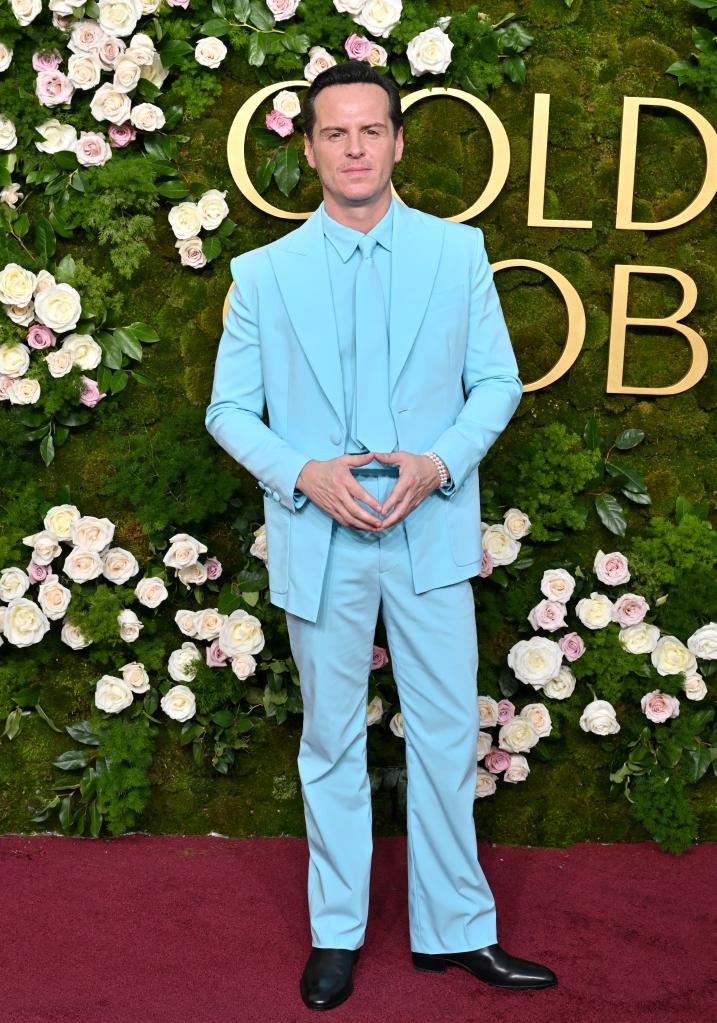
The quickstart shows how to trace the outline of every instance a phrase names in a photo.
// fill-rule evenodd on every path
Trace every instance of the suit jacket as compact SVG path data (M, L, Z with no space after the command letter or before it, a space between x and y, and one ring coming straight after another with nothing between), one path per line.
M317 619L334 519L294 488L298 475L308 459L327 460L342 454L346 429L341 365L321 219L318 209L302 225L276 241L233 257L230 264L233 282L216 360L213 387L204 423L216 441L259 480L264 498L271 603L312 622ZM521 399L522 385L480 229L442 219L407 206L394 198L391 268L389 386L400 449L415 453L433 450L444 460L453 478L449 491L436 490L405 518L415 591L419 593L479 574L482 558L478 464L509 421ZM262 421L265 403L269 422Z

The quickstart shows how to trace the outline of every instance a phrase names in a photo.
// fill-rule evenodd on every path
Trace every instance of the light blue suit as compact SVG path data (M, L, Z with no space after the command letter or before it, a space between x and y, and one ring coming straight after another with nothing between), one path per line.
M264 490L271 602L285 609L292 651L299 670L305 709L299 764L310 854L308 889L313 946L356 948L363 943L367 916L371 849L371 799L366 767L366 695L377 616L381 608L402 710L408 772L409 921L412 951L429 952L470 950L497 941L494 900L478 862L473 812L478 726L476 677L478 658L474 600L469 578L479 573L482 558L478 466L517 408L523 390L480 229L445 221L393 200L390 259L389 334L389 401L401 451L435 451L449 467L451 484L432 493L402 521L380 533L343 527L296 488L297 477L308 459L328 460L345 452L348 435L342 356L336 317L353 317L353 309L334 309L321 207L300 227L272 243L232 258L229 309L220 342L206 427L219 444L256 477ZM383 502L396 482L398 468L352 470L363 487ZM261 419L266 402L269 425Z

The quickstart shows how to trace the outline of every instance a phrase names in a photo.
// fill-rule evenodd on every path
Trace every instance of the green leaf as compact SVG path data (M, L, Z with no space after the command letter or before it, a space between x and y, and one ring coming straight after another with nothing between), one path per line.
M231 726L233 722L233 713L227 709L222 709L212 714L211 720L223 728L227 728Z
M214 18L207 21L202 24L199 31L204 35L218 37L227 34L230 26L226 19L222 18Z
M597 422L592 418L587 421L584 429L583 438L586 445L589 449L598 449L600 446L600 434Z
M615 445L621 450L627 450L632 448L639 444L645 437L645 433L638 429L631 428L623 431L619 434L615 441Z
M622 506L612 494L603 494L595 498L595 506L598 516L607 529L620 536L623 536L627 525Z
M309 36L294 29L290 29L282 36L278 37L285 49L291 52L302 54L307 52L311 44L311 40Z
M136 338L144 343L154 343L159 342L160 338L155 329L149 325L141 321L135 321L127 326L126 330L130 332Z
M40 444L40 453L45 465L50 465L54 458L54 444L52 434L48 433L42 440Z
M114 394L120 393L126 387L129 378L127 372L121 369L113 371L110 385L111 393Z
M38 702L35 706L35 708L38 714L48 725L52 729L57 732L61 732L64 730L56 726Z
M93 729L91 724L87 719L73 724L67 725L65 729L72 738L87 745L99 746L101 742L101 738Z
M288 146L279 151L276 158L276 167L274 173L274 178L279 189L287 197L299 181L300 173L297 150L292 146Z
M113 333L114 338L123 353L129 357L137 361L141 361L143 356L143 352L141 344L134 335L124 328L117 328ZM118 369L122 366L120 365L112 368Z
M263 193L268 187L273 177L276 166L275 154L266 157L259 163L256 173L256 186L259 193Z
M53 765L64 770L70 770L87 767L90 761L88 751L83 749L67 750L53 761Z
M263 47L261 38L259 33L253 33L249 40L248 51L248 63L253 66L260 66L264 63L265 52Z
M103 820L103 816L99 810L96 799L90 805L90 834L96 838L100 832Z
M13 740L18 733L20 729L22 721L22 711L18 706L7 715L3 736L7 735L8 739Z
M208 263L217 258L220 254L222 250L221 240L217 237L213 235L208 235L202 241L202 249Z
M517 692L520 686L520 682L508 667L503 667L499 675L498 684L500 691L504 698L509 699Z
M172 64L177 64L194 52L193 46L184 40L168 37L159 49L162 65L169 68Z
M181 200L188 196L189 192L185 184L180 179L173 179L162 183L157 188L157 192L165 198Z
M708 505L696 504L692 503L682 496L678 496L676 500L675 514L676 522L678 526L685 514L689 514L701 520L707 520L709 512Z
M30 225L27 213L23 213L14 221L14 231L19 237L23 237L27 234Z
M636 504L643 505L649 505L652 503L651 498L648 493L641 493L624 488L620 492L631 501Z
M249 21L257 28L263 31L273 28L275 24L275 20L265 3L260 0L251 0L250 4Z
M242 23L246 23L250 12L250 0L235 0L234 9L234 16L236 20Z
M61 801L59 813L59 818L61 825L65 831L69 829L70 824L71 806L71 796L66 796Z
M526 70L525 63L522 57L518 55L507 57L502 63L502 68L507 78L512 82L518 84L524 84L526 79Z
M647 488L645 482L641 474L634 469L628 464L617 459L610 458L605 464L606 470L613 476L623 476L628 482L629 488L637 493L647 493Z

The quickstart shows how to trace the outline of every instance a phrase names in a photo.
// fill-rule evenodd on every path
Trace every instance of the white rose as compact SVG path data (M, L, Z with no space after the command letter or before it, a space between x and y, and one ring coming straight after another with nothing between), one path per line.
M16 19L21 26L26 26L35 19L42 10L42 4L41 0L11 0L11 8Z
M5 610L3 621L3 634L8 642L18 647L26 647L40 642L50 627L50 622L40 607L33 601L24 597L11 599Z
M136 87L141 77L141 67L130 51L126 51L118 59L114 66L114 72L113 79L111 84L115 91L128 93Z
M353 15L359 14L366 0L333 0L334 6L337 11L341 13L347 13Z
M507 533L514 539L521 539L531 531L531 522L527 515L516 508L510 508L505 512L503 526Z
M91 132L81 131L80 136L75 149L75 153L79 164L83 166L102 166L113 157L113 151L104 135L100 132Z
M254 532L255 539L249 549L249 553L261 559L266 566L268 559L268 552L266 530L266 526L264 522Z
M527 705L523 708L518 716L530 721L534 728L537 734L541 738L550 735L552 728L552 724L549 711L545 705L538 703L532 703Z
M566 604L572 597L576 583L575 578L568 572L564 569L549 569L544 571L541 582L541 591L547 599Z
M66 620L63 624L60 636L61 641L74 650L79 650L91 645L92 641L86 638L79 627Z
M228 656L232 657L240 653L258 654L264 647L265 639L259 619L242 609L237 609L226 618L221 627L219 635L219 646Z
M85 90L93 88L99 84L103 67L95 54L73 54L68 58L67 76L74 87Z
M385 48L374 42L370 51L366 59L370 66L387 66L388 60L388 55Z
M289 90L282 90L274 96L273 107L288 118L293 118L301 113L301 104L297 93Z
M618 732L620 727L617 721L615 709L607 700L594 700L585 707L579 722L581 728L585 731L600 735L606 735Z
M543 694L549 698L558 699L566 699L573 693L576 683L575 675L567 665L562 665L556 677L548 680L542 690Z
M95 705L101 710L111 713L118 713L133 703L133 692L125 680L105 673L96 683L95 696Z
M221 613L215 608L207 608L197 612L195 618L196 638L207 641L210 641L218 637L222 626L227 619L227 615Z
M102 572L105 578L117 585L123 584L139 572L139 565L134 555L129 551L120 547L114 547L107 551L103 558L103 567Z
M51 154L63 151L74 151L77 141L77 130L73 125L63 124L56 118L50 118L34 129L42 136L44 142L35 142L35 146L39 151Z
M478 761L482 760L491 750L493 743L491 733L481 730L478 732L478 737L476 745L476 755Z
M194 716L196 712L196 700L194 694L187 686L180 684L171 688L162 698L160 702L162 709L170 718L183 722Z
M495 793L497 784L496 775L479 766L476 770L475 798L481 798L486 797Z
M67 48L74 53L84 53L95 52L105 37L105 34L96 21L88 18L73 22L70 37L67 43Z
M33 548L32 559L39 565L47 566L61 553L61 547L55 534L48 530L43 530L33 534L29 535L23 538L23 543Z
M76 505L72 504L53 505L44 516L43 523L46 529L54 534L60 540L67 541L71 541L71 533L72 525L80 519L80 512Z
M34 319L34 315L33 302L25 306L11 305L5 305L4 309L7 316L12 322L22 326L30 326Z
M66 575L74 582L81 584L96 578L102 574L103 564L100 555L95 551L80 547L74 547L67 556L62 567Z
M383 704L380 696L376 695L367 705L367 726L369 726L380 721L384 712Z
M650 653L654 650L661 632L657 626L642 622L622 628L619 633L619 641L627 652L634 654Z
M24 405L33 404L39 400L41 393L41 386L38 380L31 378L20 378L13 380L7 391L7 396L11 404Z
M482 535L482 546L491 556L495 566L510 564L516 560L519 554L521 546L520 542L514 539L506 530L503 524L494 524L487 527Z
M139 66L147 66L151 65L156 55L156 50L153 39L145 33L137 33L132 36L126 52Z
M518 641L509 651L507 659L508 665L519 680L531 685L535 688L542 688L549 680L553 679L558 675L562 662L562 652L557 642L550 640L545 637L532 637L531 639Z
M0 600L7 602L20 597L23 597L31 585L30 577L22 568L13 566L3 569L0 573Z
M304 79L311 82L323 71L337 64L335 58L324 48L319 46L315 46L310 48L308 55L309 60L304 69Z
M49 574L39 587L38 592L38 602L46 616L51 620L57 620L63 617L70 603L71 597L71 591L59 582L59 575Z
M163 557L164 564L178 570L196 562L201 554L207 552L208 548L195 538L186 533L178 533L170 538L170 546Z
M231 663L231 667L234 673L240 680L244 680L255 673L256 667L256 660L250 653L241 653L232 658Z
M717 623L711 622L696 630L688 639L687 644L688 650L697 657L704 660L710 660L717 659Z
M493 697L481 695L478 698L479 721L481 727L492 727L498 723L498 715L499 711L497 702Z
M199 39L196 43L194 53L195 59L200 65L214 69L218 67L227 55L227 47L219 38L210 36Z
M527 718L516 716L510 721L502 725L498 734L498 741L499 747L513 753L523 753L537 744L540 738L532 721Z
M193 202L185 201L178 204L169 211L168 220L176 239L186 239L197 235L202 226L201 216L198 205Z
M143 131L155 131L164 126L165 122L165 116L160 107L148 102L143 102L133 107L130 114L131 123L136 127Z
M144 626L132 609L126 608L117 615L117 622L120 628L120 638L126 642L134 642L139 636L141 630Z
M129 662L121 667L122 677L133 693L143 693L149 690L150 686L148 673L141 662Z
M688 699L693 700L703 700L707 695L707 687L702 676L698 673L694 673L685 676L682 683L682 687Z
M387 37L400 19L402 8L401 0L368 0L363 5L358 15L353 17L354 22L366 28L371 35L379 37Z
M208 263L204 253L202 241L200 237L195 235L189 238L178 240L175 245L179 252L181 265L190 267L194 269L200 269Z
M0 189L0 202L4 203L12 208L15 208L20 199L24 198L24 193L19 190L20 184L12 181Z
M503 773L503 781L511 783L518 783L526 780L530 772L530 768L526 757L521 754L511 754L510 761L510 765Z
M35 295L35 316L40 323L51 328L55 333L63 333L67 331L74 330L81 315L81 302L79 293L70 285L66 283L60 283L44 288Z
M404 731L404 724L402 712L398 712L393 715L389 722L389 727L393 734L400 738L405 738Z
M0 371L4 376L17 379L21 378L28 368L30 361L30 348L26 345L21 343L11 344L5 343L0 346Z
M578 601L575 607L575 612L582 623L588 628L595 630L606 627L613 620L613 603L606 595L596 592L592 592L589 598L585 597Z
M193 585L201 585L207 580L207 571L206 566L202 563L196 562L181 569L177 570L176 574L179 580L187 586L188 588Z
M226 190L210 189L201 196L196 205L202 229L211 230L218 228L229 212L229 208L225 200Z
M143 14L142 0L98 0L99 11L98 20L100 27L110 34L122 37L130 35L134 30L137 22Z
M9 48L4 42L0 42L0 72L3 72L8 69L12 61L13 49Z
M190 637L196 637L196 612L189 609L183 609L176 612L174 620L182 633Z
M106 120L117 125L121 124L130 116L131 108L131 101L127 94L109 82L105 82L95 92L90 103L90 109L95 120L100 121Z
M105 517L101 518L89 515L85 515L73 522L71 526L71 541L74 546L97 552L103 551L111 542L114 536L115 526L111 520Z
M0 303L24 306L31 302L37 283L37 275L14 262L9 262L0 272Z
M16 129L14 123L4 116L0 115L0 150L7 151L16 147L17 143L17 138Z
M695 655L675 636L665 635L658 640L651 654L651 662L661 676L683 673L689 676L697 671L697 663Z
M266 0L267 7L271 12L277 22L285 20L293 16L298 6L300 0Z
M446 70L451 61L451 51L453 47L453 42L439 26L422 31L411 39L407 46L406 53L412 74L419 75L428 72L439 74ZM518 538L525 534L512 534Z
M102 347L88 334L71 333L64 338L61 346L61 350L69 351L72 356L73 364L84 370L91 370L100 365L102 357Z
M155 608L162 602L168 598L168 592L165 584L162 578L158 577L144 577L135 586L135 594L142 605L151 608Z
M185 641L180 648L173 651L170 655L168 662L168 672L171 678L176 681L191 681L195 678L197 670L197 666L193 663L196 658L201 658L201 654L197 646L192 641Z
M151 64L142 67L141 72L141 77L147 80L158 88L162 86L169 73L169 69L162 64L160 55L156 53L155 54Z

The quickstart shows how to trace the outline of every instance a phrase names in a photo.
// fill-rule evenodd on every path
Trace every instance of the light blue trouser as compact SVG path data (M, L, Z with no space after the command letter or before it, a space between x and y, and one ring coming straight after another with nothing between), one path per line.
M472 950L497 942L494 898L479 863L473 814L479 722L477 699L478 648L473 593L469 580L415 594L404 522L400 521L379 534L334 524L319 614L315 623L286 612L291 648L299 673L304 706L303 728L298 759L309 847L308 898L313 947L357 948L363 945L367 920L372 843L372 810L366 751L368 678L380 604L404 722L407 770L408 898L411 951L429 953ZM381 503L394 487L399 471L395 468L351 472Z

